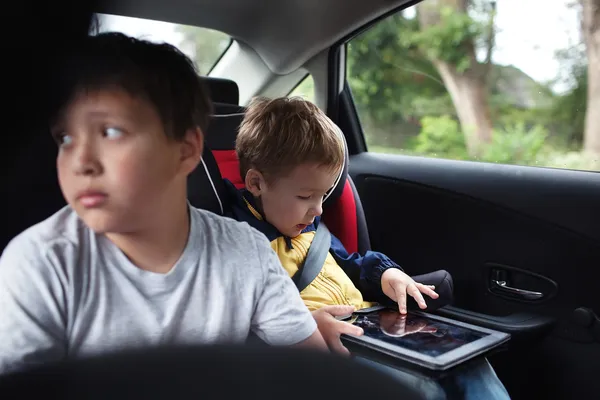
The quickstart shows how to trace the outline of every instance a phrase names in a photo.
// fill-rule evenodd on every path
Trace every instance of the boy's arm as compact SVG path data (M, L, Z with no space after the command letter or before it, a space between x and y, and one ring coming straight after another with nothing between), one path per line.
M267 343L273 345L308 347L328 349L318 329L317 325L311 313L303 302L297 289L264 235L256 230L250 228L252 232L252 236L256 244L256 255L262 267L263 276L258 288L258 296L252 323L253 329L257 336Z
M368 251L362 256L358 253L349 254L339 239L332 234L330 252L336 261L344 271L348 275L367 301L375 301L384 304L392 305L394 301L384 294L381 283L384 272L391 268L394 268L403 271L401 267L385 255L381 253L373 251Z
M66 313L64 306L65 294L59 275L43 250L42 244L31 241L24 237L18 237L8 245L0 258L0 375L26 368L41 363L61 360L66 357L65 319Z
M322 335L318 329L311 335L311 336L303 341L291 346L298 348L315 350L328 351L328 347Z
M406 313L408 297L414 298L419 308L424 309L428 307L422 294L428 295L431 299L438 299L439 295L434 291L434 287L421 283L416 282L409 276L395 263L381 252L367 251L363 257L359 253L348 254L340 240L332 235L332 243L330 251L338 263L359 289L366 301L375 301L381 304L393 307L397 305L401 313Z

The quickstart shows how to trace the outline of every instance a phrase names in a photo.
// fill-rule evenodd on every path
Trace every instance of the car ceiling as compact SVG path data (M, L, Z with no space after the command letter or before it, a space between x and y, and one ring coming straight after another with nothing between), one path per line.
M97 12L102 13L136 17L209 28L226 33L254 49L271 71L277 74L288 74L296 70L315 55L364 26L371 21L412 1L408 0L229 0L109 0L102 5Z

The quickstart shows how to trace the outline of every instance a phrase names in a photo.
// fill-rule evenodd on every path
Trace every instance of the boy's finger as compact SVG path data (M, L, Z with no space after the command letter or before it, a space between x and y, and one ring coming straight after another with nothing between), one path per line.
M434 299L437 299L439 296L431 287L430 285L425 285L417 283L417 288L424 294L425 294Z
M350 323L339 321L337 329L340 334L344 334L358 336L362 336L364 333L363 329Z
M410 284L407 289L407 293L413 297L421 309L425 309L427 306L425 301L416 283L414 284Z
M333 316L345 316L349 314L351 314L355 311L355 307L351 306L339 305L335 305L333 306L326 306L321 308L322 311L332 315Z
M396 288L395 289L395 294L396 292L398 306L400 313L405 314L406 312L406 287L402 285L400 285Z
M344 356L349 356L350 354L349 350L344 346L339 339L333 340L331 340L328 344L329 349L333 352Z

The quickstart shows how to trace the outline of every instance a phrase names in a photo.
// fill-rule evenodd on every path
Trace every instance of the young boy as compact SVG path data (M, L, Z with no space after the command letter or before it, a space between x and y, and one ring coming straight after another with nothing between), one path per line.
M231 182L226 183L233 200L232 215L235 219L244 221L265 234L290 276L294 275L305 259L320 219L323 197L332 189L344 163L344 144L342 134L335 124L315 105L299 98L279 98L274 100L255 99L248 108L237 137L236 148L241 174L245 182L245 189L237 190ZM357 327L337 321L334 317L372 306L365 298L379 302L389 299L398 302L400 313L406 313L407 295L415 299L420 308L427 308L422 293L434 299L439 297L432 286L416 282L395 263L383 254L371 251L364 255L348 254L341 242L333 236L331 248L321 272L309 286L301 292L302 298L317 320L321 333L332 350L347 353L339 338L341 333L360 335L362 331ZM442 270L442 279L449 275ZM357 276L354 283L349 276Z
M269 344L312 346L327 349L314 320L265 237L245 224L190 207L186 195L186 177L199 164L211 105L191 61L172 46L137 40L121 34L103 34L88 38L65 65L61 76L56 77L58 102L51 129L59 147L57 165L60 187L69 205L46 220L17 235L5 249L0 260L0 374L25 368L31 365L132 347L187 343L244 342L251 330Z
M230 181L228 187L233 198L233 217L247 222L264 233L279 256L289 275L293 276L306 257L322 212L322 200L335 183L344 161L344 144L340 131L330 119L312 103L296 98L280 98L272 100L257 99L251 103L241 124L236 144L241 173L247 189L237 190ZM438 271L422 278L437 282L438 295L432 286L416 282L402 271L400 267L383 254L370 251L363 255L348 254L338 239L332 236L331 248L321 272L309 286L300 293L304 301L311 311L325 340L332 351L347 354L348 350L341 344L340 333L362 335L362 328L337 320L335 316L348 314L354 310L372 306L365 298L381 302L397 301L401 314L406 314L407 296L413 296L420 308L427 308L422 293L444 304L452 298L450 277L446 271ZM487 361L483 358L475 361L470 367L447 377L445 381L433 382L361 357L356 357L357 361L388 374L408 385L419 387L428 398L509 399L506 390ZM382 324L389 334L397 336L413 333L418 330L425 331L423 326L406 326L405 316L383 312ZM357 277L355 285L348 275Z

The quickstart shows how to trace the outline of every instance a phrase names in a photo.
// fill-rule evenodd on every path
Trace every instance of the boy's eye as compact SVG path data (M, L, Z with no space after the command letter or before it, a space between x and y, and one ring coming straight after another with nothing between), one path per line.
M61 145L67 145L71 144L73 140L71 136L64 134L62 137Z
M308 200L312 197L310 196L297 196L298 199L303 200Z
M123 134L122 130L112 127L107 127L109 128L105 128L103 132L106 137L108 138L115 139L121 137Z
M63 132L59 133L53 135L56 142L60 147L65 146L71 144L73 140L71 136L66 134Z

